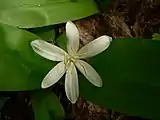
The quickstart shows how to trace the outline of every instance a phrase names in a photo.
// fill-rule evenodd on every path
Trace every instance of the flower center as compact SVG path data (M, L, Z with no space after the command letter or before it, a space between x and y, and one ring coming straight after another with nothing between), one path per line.
M64 58L64 63L65 65L70 64L70 63L75 61L75 58L69 55L65 55Z

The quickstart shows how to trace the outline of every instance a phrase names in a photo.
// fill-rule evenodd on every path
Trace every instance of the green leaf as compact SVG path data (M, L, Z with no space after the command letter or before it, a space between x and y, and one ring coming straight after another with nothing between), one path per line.
M102 88L97 88L92 85L80 74L80 91L82 96L87 100L91 101L104 107L114 109L127 114L130 115L140 116L155 119L160 119L159 113L160 111L160 71L160 41L156 41L143 39L137 39L125 38L120 39L116 38L118 39L113 40L110 47L105 51L90 60L91 65L95 68L102 78L104 84Z
M66 51L67 51L67 44L66 46L67 42L66 34L64 32L63 34L59 36L56 40L56 44L61 48Z
M29 31L35 34L41 38L43 40L47 40L45 41L52 42L52 44L55 40L55 31L54 26L45 26L47 27L34 28L30 30Z
M97 8L93 0L79 0L75 1L69 0L13 0L0 0L0 21L6 24L7 24L20 27L23 28L28 28L39 27L56 24L66 22L69 20L75 20L83 18L89 16L98 12Z
M155 32L152 36L154 37L151 39L156 40L160 40L160 34L156 33Z
M1 38L0 51L0 57L1 55L0 64L0 90L3 91L22 90L26 90L39 89L40 87L41 81L45 75L51 68L54 64L54 63L43 58L36 54L32 49L30 45L30 42L35 39L38 39L39 37L29 32L17 28L2 24L0 24L0 34Z
M63 117L64 117L64 112L63 108L60 103L58 99L54 93L53 92L38 90L40 91L37 91L33 92L32 97L32 104L35 116L35 120L52 120L59 119Z

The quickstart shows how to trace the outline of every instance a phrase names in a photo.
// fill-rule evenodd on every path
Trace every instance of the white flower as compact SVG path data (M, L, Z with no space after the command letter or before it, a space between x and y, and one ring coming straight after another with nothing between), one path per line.
M67 98L74 104L77 100L79 95L79 90L78 77L76 67L77 67L80 72L94 85L98 87L101 87L103 83L102 82L101 78L95 70L86 62L79 59L83 59L88 58L94 56L107 49L109 46L112 39L111 37L105 35L98 38L79 49L79 33L77 28L70 20L66 25L66 35L68 39L67 44L67 49L68 53L66 52L62 49L54 45L49 43L42 40L35 40L31 42L31 45L34 51L38 54L47 59L54 61L61 61L52 69L49 72L45 77L42 82L41 87L43 88L47 88L53 85L54 84L66 73L65 78L65 90Z

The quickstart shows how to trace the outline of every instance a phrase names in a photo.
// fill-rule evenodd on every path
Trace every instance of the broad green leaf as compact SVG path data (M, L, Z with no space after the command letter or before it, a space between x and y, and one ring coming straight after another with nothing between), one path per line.
M30 41L31 41L38 38L40 38L35 35L24 30L23 30L6 25L2 24L0 24L0 34L1 38L0 51L0 57L1 55L0 64L0 90L3 91L22 90L26 90L39 89L40 87L41 81L45 75L51 68L54 64L54 63L43 58L36 54L32 49L30 45Z
M55 30L53 26L47 26L45 27L35 28L28 30L31 32L35 34L41 38L43 40L47 40L45 41L52 42L52 44L55 40Z
M67 51L67 44L66 46L67 42L66 34L64 32L63 34L59 36L56 40L56 44L61 48L66 51Z
M154 37L151 39L156 40L160 40L160 34L156 33L155 32L152 36Z
M69 20L75 20L83 18L89 16L98 12L97 8L94 1L92 0L45 0L0 0L0 22L11 25L16 26L23 28L28 28L39 27L56 24L66 22Z
M113 40L110 47L105 51L90 60L90 64L95 68L102 78L104 84L102 88L97 88L92 85L81 75L79 76L80 80L80 93L85 99L100 105L104 107L114 109L127 114L130 115L140 116L155 119L160 119L159 113L160 113L160 73L160 41L156 41L144 39L137 39L125 38L120 39L116 38L118 39Z
M63 117L64 117L64 112L63 108L60 103L58 99L54 93L53 92L38 90L40 91L34 91L32 94L32 104L35 116L35 120L54 120L59 119Z

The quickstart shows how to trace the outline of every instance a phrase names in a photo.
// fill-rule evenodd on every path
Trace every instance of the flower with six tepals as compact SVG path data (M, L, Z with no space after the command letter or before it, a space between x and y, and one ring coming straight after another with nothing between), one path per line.
M74 104L77 100L79 95L79 91L78 76L76 68L94 85L100 88L103 84L102 80L98 73L95 71L93 67L86 62L85 63L84 59L89 58L98 54L102 52L108 48L112 40L112 38L108 36L104 35L92 41L81 48L79 48L79 32L75 24L70 21L69 20L66 24L66 36L68 40L67 41L67 52L62 49L61 48L54 45L43 40L34 40L30 43L33 49L36 53L49 60L54 61L59 61L59 63L51 69L48 73L44 78L41 84L42 89L43 88L47 88L51 86L60 80L60 79L65 73L65 90L67 98Z

